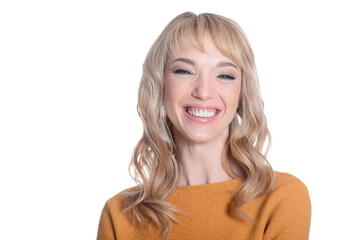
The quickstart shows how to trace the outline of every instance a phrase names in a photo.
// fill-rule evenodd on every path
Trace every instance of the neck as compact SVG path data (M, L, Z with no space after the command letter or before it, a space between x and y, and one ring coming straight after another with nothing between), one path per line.
M227 133L213 141L205 143L200 143L190 142L183 138L176 135L175 133L176 142L176 146L179 158L182 165L180 172L178 186L199 185L220 182L229 180L234 179L226 173L223 168L221 164L221 156L227 140L228 138L228 131Z

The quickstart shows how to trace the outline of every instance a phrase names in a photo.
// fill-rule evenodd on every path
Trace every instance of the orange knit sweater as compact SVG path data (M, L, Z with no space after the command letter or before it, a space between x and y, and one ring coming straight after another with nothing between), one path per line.
M311 204L307 188L298 178L286 173L276 172L276 181L275 190L270 194L252 200L243 206L242 210L257 221L257 225L230 215L227 211L227 205L233 198L231 191L235 191L243 184L236 179L222 182L202 185L180 186L176 187L173 197L168 201L187 213L187 215L176 215L181 224L174 223L167 239L197 240L204 239L235 239L239 240L244 239L274 239L297 240L308 239L310 226L311 210ZM138 228L133 226L129 217L121 212L122 206L121 196L117 194L106 202L101 215L98 231L98 240L129 239L160 239L154 224L147 229Z

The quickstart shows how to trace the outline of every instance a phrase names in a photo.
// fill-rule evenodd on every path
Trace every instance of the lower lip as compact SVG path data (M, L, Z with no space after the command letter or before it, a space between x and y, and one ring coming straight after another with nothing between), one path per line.
M206 118L200 117L196 117L189 114L185 108L183 108L183 111L187 117L189 119L194 122L202 124L206 124L210 123L215 120L215 117L216 119L220 112L220 111L215 114L214 116Z

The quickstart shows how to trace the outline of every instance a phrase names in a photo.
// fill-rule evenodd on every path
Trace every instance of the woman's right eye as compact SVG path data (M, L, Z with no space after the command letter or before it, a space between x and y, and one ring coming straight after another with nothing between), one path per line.
M174 73L179 74L192 74L188 71L183 69L178 69L174 71Z

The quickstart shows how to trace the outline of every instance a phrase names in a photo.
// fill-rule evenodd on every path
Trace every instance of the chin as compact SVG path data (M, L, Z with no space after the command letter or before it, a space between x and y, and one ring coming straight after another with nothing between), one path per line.
M186 138L189 142L198 143L204 143L211 142L217 138L212 134L198 134L196 135L187 135Z

